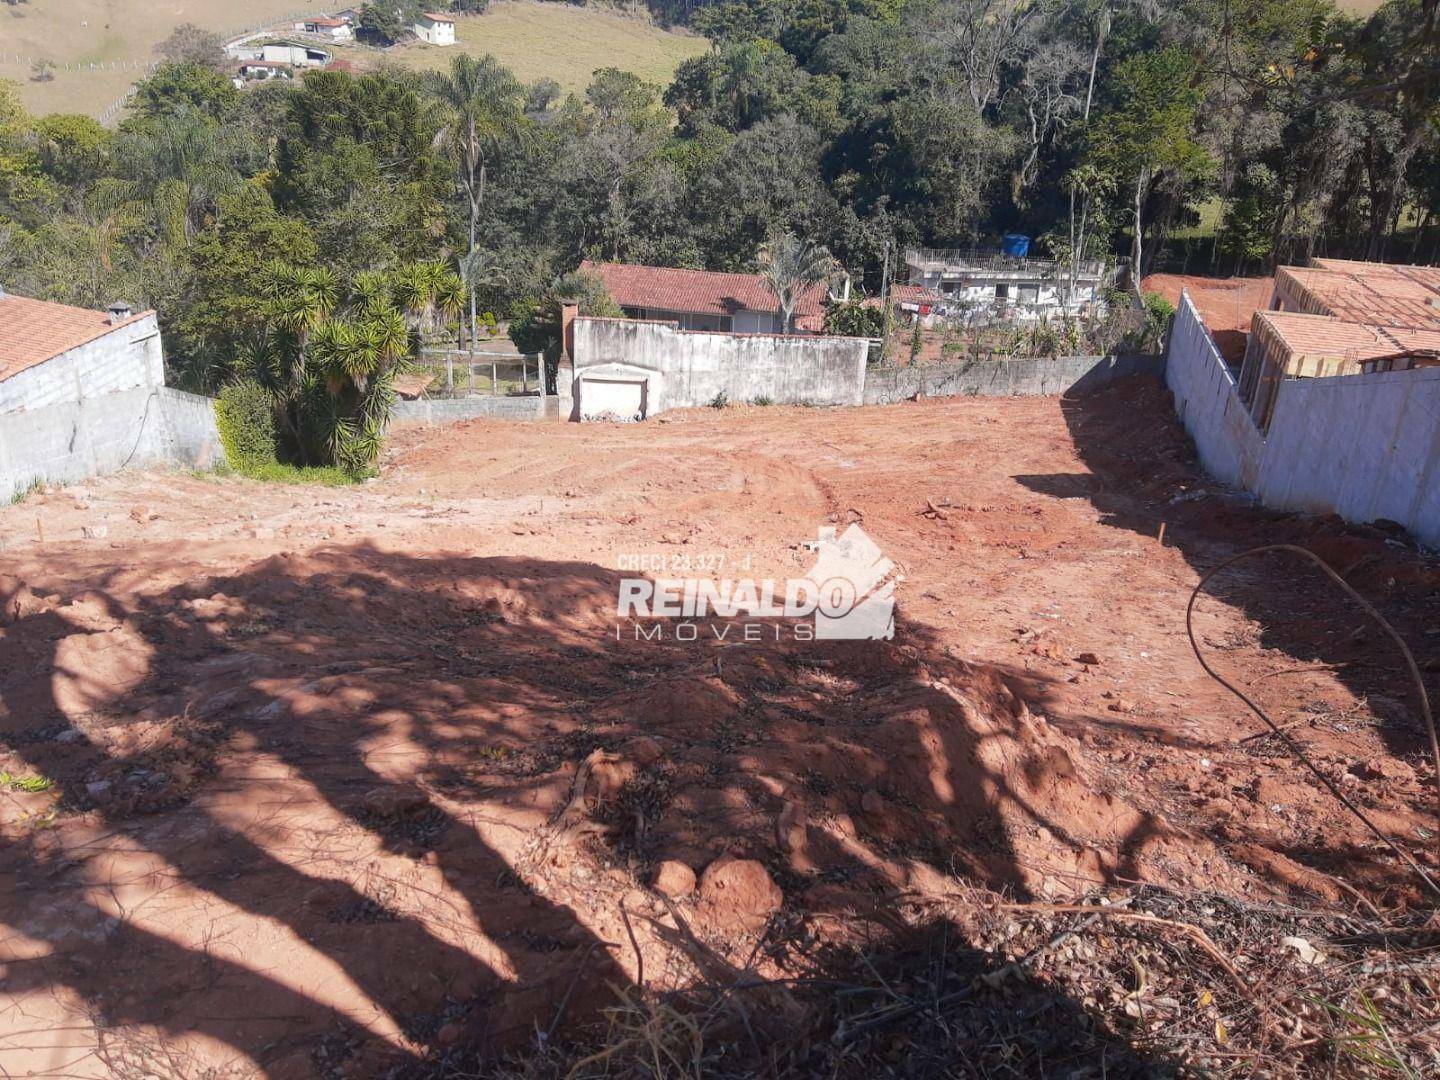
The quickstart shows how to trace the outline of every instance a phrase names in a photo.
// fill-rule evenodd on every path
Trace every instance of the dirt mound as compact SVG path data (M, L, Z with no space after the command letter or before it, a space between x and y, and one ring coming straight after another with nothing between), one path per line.
M1128 873L1185 882L1164 857L1175 830L1116 795L1086 748L1033 713L993 669L913 654L881 643L802 650L780 648L726 655L721 663L659 676L640 689L615 695L591 711L591 732L615 744L624 732L645 730L664 752L654 765L643 765L624 753L592 753L579 802L607 849L632 865L659 866L673 860L700 868L736 856L765 864L791 895L823 885L827 903L897 890L942 890L950 872L1041 894L1070 894L1125 867Z

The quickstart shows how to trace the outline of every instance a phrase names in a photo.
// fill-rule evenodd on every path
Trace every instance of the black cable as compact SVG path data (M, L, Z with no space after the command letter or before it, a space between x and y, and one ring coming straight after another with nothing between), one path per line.
M1418 875L1436 897L1440 899L1440 887L1413 858L1380 830L1301 749L1253 700L1209 666L1200 649L1193 630L1193 613L1196 602L1204 586L1221 571L1246 558L1272 552L1287 552L1301 555L1315 564L1381 626L1397 646L1414 681L1424 722L1427 727L1436 774L1437 799L1440 799L1440 746L1428 697L1418 665L1405 642L1384 617L1336 572L1313 552L1295 545L1279 544L1253 548L1224 561L1207 572L1192 591L1186 611L1186 631L1197 660L1206 673L1247 705L1315 776L1335 798Z

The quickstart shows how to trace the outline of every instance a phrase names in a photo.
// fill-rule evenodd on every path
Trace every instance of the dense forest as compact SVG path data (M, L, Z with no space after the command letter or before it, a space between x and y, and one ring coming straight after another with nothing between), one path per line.
M79 115L27 116L13 88L0 86L0 282L18 292L97 308L117 296L159 309L177 382L213 388L294 316L276 308L274 281L308 271L336 284L317 296L371 296L417 274L432 273L431 297L409 313L422 323L441 299L464 310L473 284L479 312L531 319L584 257L723 269L751 267L765 241L787 232L825 246L871 290L878 284L882 253L909 245L964 246L1020 229L1056 258L1129 256L1148 269L1184 257L1192 270L1229 273L1322 252L1393 260L1435 259L1440 238L1440 49L1435 0L1393 0L1365 19L1346 16L1325 0L789 0L660 1L656 11L713 42L662 88L613 69L601 70L583 96L562 95L553 81L524 86L491 60L460 59L443 77L388 69L359 76L332 69L236 90L217 41L179 31L115 131Z

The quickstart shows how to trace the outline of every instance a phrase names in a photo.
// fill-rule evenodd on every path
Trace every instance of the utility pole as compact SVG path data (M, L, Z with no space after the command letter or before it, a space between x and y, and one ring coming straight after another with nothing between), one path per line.
M882 281L882 331L881 362L884 362L888 348L891 325L890 282L890 252L891 242L888 238L884 243L883 252Z

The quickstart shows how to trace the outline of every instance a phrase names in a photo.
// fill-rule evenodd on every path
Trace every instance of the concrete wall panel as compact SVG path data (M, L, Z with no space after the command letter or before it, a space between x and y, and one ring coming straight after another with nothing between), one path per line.
M731 401L748 401L763 397L785 404L856 405L863 403L868 344L864 339L818 336L744 335L679 331L671 324L612 319L578 318L572 326L576 376L589 367L614 363L661 373L661 386L648 405L651 416L667 409L706 405L723 392Z
M978 361L954 365L869 369L865 382L865 404L885 404L908 400L916 396L1031 396L1089 392L1123 376L1141 374L1159 376L1163 370L1163 359L1151 356L1091 357Z
M1440 368L1288 380L1281 383L1269 431L1262 437L1239 402L1235 383L1191 301L1184 296L1172 330L1166 373L1182 421L1194 440L1203 466L1218 480L1254 491L1266 505L1279 509L1338 514L1357 523L1389 518L1402 524L1423 544L1440 547Z
M392 418L392 426L418 425L435 425L480 418L508 420L538 420L544 416L545 399L537 395L493 396L481 396L450 399L427 399L397 402Z
M0 499L8 499L37 481L67 483L132 467L167 463L206 468L224 459L209 399L162 387L135 389L70 403L0 415Z

